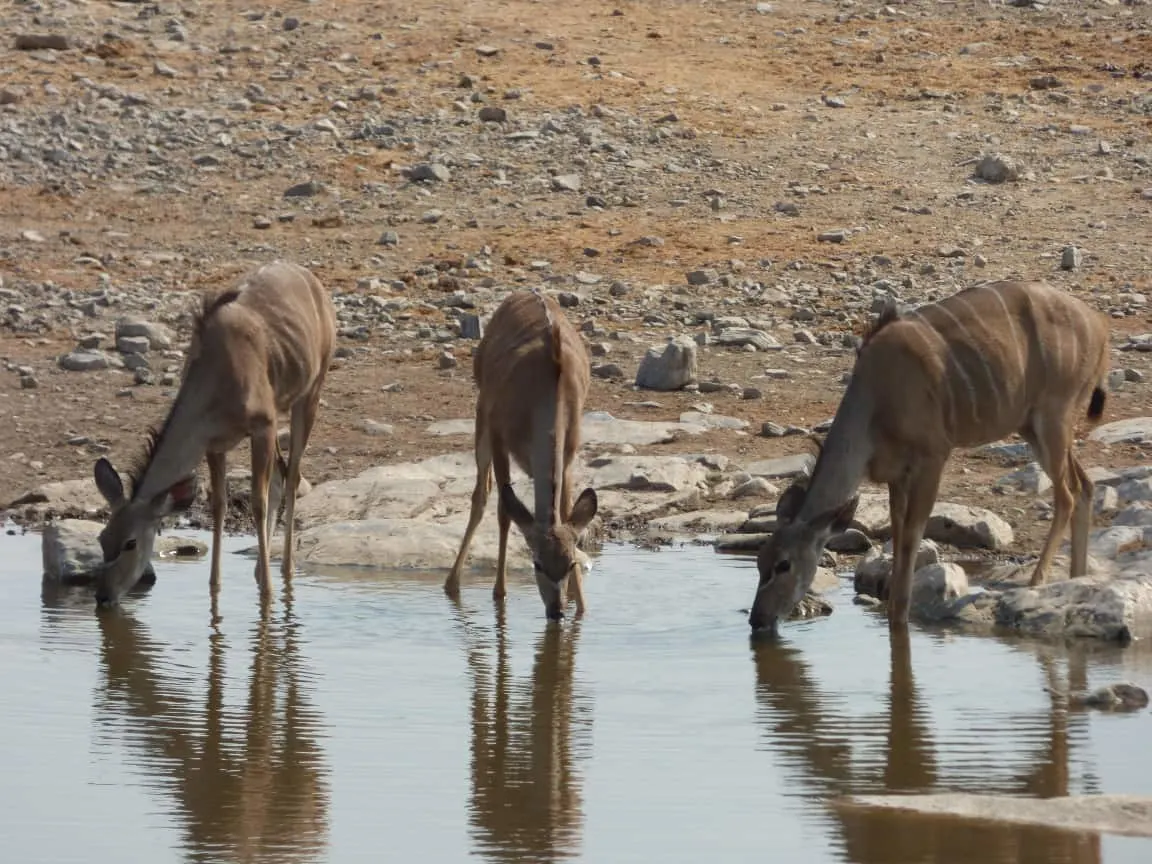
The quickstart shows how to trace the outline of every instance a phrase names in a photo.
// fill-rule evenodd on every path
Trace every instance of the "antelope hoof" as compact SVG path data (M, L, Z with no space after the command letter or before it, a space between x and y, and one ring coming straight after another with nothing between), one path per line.
M458 577L450 576L443 585L443 589L446 595L452 598L458 597L460 590Z

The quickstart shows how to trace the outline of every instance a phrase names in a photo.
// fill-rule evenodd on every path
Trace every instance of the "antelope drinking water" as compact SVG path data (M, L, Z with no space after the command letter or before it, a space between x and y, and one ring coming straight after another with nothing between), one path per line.
M226 505L226 454L248 436L251 444L252 510L259 547L255 576L263 599L271 596L269 541L275 523L280 487L285 487L285 532L281 572L290 581L293 567L294 509L302 456L316 417L321 391L333 355L336 332L334 308L324 287L310 271L291 263L273 262L254 270L236 286L203 293L180 389L161 427L153 431L139 465L132 473L130 493L126 494L121 476L105 457L95 462L95 483L111 507L111 517L99 537L106 566L97 579L97 605L114 605L139 579L149 561L160 520L172 512L188 509L196 498L196 467L207 456L211 485L213 536L210 584L214 610L220 582L221 541ZM285 465L275 432L279 413L291 414L289 453Z
M1017 433L1026 440L1053 484L1054 515L1030 584L1043 584L1058 541L1072 519L1070 576L1083 576L1087 568L1087 546L1094 486L1072 449L1073 427L1084 411L1093 424L1102 416L1105 400L1104 380L1108 369L1108 327L1104 318L1081 301L1050 285L1036 281L1002 281L977 286L903 314L884 313L861 344L853 373L806 486L793 483L777 503L777 529L758 553L759 581L749 619L753 630L774 630L811 586L825 541L851 524L858 501L857 489L864 479L888 485L894 561L886 603L890 629L907 627L914 560L937 495L943 470L953 448L978 446Z
M597 495L587 487L572 504L570 466L580 444L580 422L590 380L590 360L581 338L554 300L532 291L509 294L494 313L473 355L473 376L478 388L474 444L477 474L467 527L457 556L443 588L450 597L458 597L460 576L473 535L484 513L494 474L498 489L499 548L494 598L500 602L506 594L506 547L510 522L515 521L532 551L537 584L549 619L563 617L565 584L581 615L585 607L577 545L581 533L597 512ZM512 490L510 474L510 457L533 481L534 509L530 512Z

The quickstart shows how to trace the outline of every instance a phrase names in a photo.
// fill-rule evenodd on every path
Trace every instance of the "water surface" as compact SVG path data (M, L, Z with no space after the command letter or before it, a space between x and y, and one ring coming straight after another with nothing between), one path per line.
M96 615L88 591L41 594L38 536L0 537L0 766L0 843L7 860L23 862L352 862L356 861L629 862L767 861L899 864L938 862L1114 864L1149 861L1152 841L835 808L827 802L852 793L965 791L1044 796L1105 792L1152 793L1152 716L1070 713L1056 690L1128 680L1152 684L1152 654L1141 647L1068 652L1030 642L913 632L907 650L891 650L883 617L852 605L846 589L829 619L788 625L779 645L752 645L743 615L756 577L752 561L692 547L659 553L609 546L586 583L590 614L578 624L549 625L531 578L512 578L503 614L490 602L491 575L473 572L458 606L440 592L444 573L306 572L262 614L248 558L227 554L218 625L210 620L206 562L157 564L158 583L111 613ZM248 548L251 539L234 538L228 549Z

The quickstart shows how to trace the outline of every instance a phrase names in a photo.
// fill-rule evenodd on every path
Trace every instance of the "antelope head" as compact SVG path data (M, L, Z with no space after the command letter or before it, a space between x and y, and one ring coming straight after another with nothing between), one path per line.
M500 502L506 512L522 533L532 553L536 580L549 619L558 620L563 617L565 592L570 578L580 578L574 571L581 566L577 547L581 534L596 514L598 505L596 493L592 488L586 488L575 501L567 521L548 525L536 521L531 513L516 496L511 485L501 485L500 490Z
M196 497L196 478L194 474L149 499L126 497L121 476L107 458L102 457L95 463L94 474L97 487L109 505L110 519L99 535L105 565L97 575L95 593L97 606L112 606L139 581L150 563L155 540L162 519L170 513L190 508Z
M757 555L759 582L748 619L753 631L765 631L776 636L779 619L787 617L810 589L825 545L830 537L847 529L851 523L860 497L855 496L843 505L805 520L797 519L808 492L803 485L793 484L781 495L776 508L777 527Z

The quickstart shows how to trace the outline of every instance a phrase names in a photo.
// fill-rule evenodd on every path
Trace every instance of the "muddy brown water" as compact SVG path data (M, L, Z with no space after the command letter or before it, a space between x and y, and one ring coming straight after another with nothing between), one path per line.
M906 864L910 862L1147 862L1152 840L839 808L832 803L847 794L958 791L1044 796L1104 792L1152 793L1152 713L1113 715L1075 711L1044 688L1152 680L1152 655L1138 648L1072 653L1027 642L913 631L908 652L890 650L883 618L851 604L847 588L830 619L788 625L781 644L752 645L743 616L755 579L752 561L691 547L656 552L609 546L586 583L590 614L579 624L548 625L531 578L513 578L504 614L492 607L488 574L469 576L459 608L441 594L442 573L310 572L297 576L290 603L280 595L262 617L248 558L227 554L219 625L209 620L206 562L159 563L157 586L98 617L85 590L41 593L38 535L0 537L0 842L4 860L30 862L354 862L358 861L629 862L765 861ZM251 539L233 538L229 550L251 546Z

